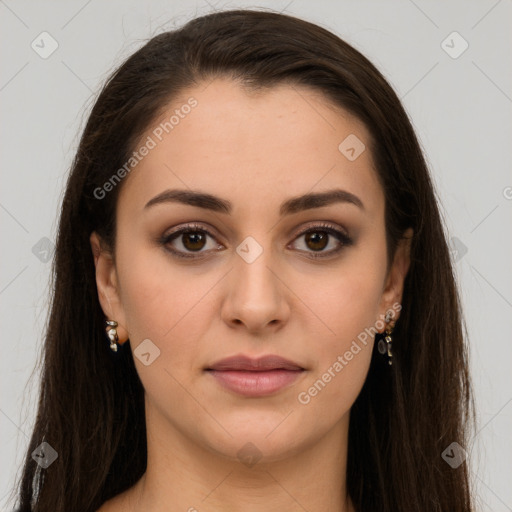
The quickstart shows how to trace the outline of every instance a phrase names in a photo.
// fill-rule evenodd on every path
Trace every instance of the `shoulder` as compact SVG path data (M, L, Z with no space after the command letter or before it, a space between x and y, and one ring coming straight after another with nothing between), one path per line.
M127 491L126 491L106 501L96 512L126 512L127 508L126 503Z
M140 486L144 477L143 477L131 487L116 495L105 502L96 512L125 512L129 510L132 510L134 502L137 501L134 497L140 498Z
M117 504L116 506L115 498L114 498L105 502L96 512L116 512L120 510L121 510L119 506Z

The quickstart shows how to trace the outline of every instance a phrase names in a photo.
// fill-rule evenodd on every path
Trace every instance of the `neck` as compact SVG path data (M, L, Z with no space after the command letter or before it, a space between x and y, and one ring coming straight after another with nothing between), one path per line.
M244 463L202 447L174 428L161 417L157 419L151 412L147 411L152 417L148 424L148 456L147 471L135 486L125 493L122 509L132 512L147 510L154 512L172 512L177 511L200 512L241 511L248 512L307 511L326 510L340 512L353 512L354 510L346 491L346 471L348 436L348 414L330 431L315 443L273 458L264 457L253 465L248 461Z

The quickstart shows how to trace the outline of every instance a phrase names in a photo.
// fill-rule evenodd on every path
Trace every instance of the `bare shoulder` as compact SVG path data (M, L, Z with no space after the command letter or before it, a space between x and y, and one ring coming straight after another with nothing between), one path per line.
M123 504L125 501L124 497L124 493L116 496L106 501L96 512L122 512L120 511L126 512L126 508L124 508Z
M111 501L112 500L109 500L103 504L96 512L115 512L116 510L116 508L112 506Z
M130 512L135 510L135 503L136 501L135 496L139 497L140 492L139 488L143 479L142 477L139 481L129 488L117 495L106 501L96 512Z

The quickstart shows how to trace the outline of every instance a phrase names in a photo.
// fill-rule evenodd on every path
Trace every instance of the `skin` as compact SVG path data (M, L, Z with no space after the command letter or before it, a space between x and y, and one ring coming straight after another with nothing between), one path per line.
M353 340L401 301L404 279L409 266L409 241L401 241L391 266L387 266L383 195L368 148L355 161L349 161L337 148L350 133L369 143L369 133L363 124L343 110L334 108L318 91L301 86L282 85L251 95L230 79L219 78L186 91L172 104L163 119L193 96L199 103L138 165L123 183L118 203L115 260L94 232L91 236L100 304L107 318L117 320L120 343L129 338L132 351L147 338L160 349L160 356L147 366L134 356L136 367L144 387L148 441L148 468L135 486L104 504L99 511L283 511L354 511L345 489L349 412L362 387L369 368L373 339L356 354L307 405L299 402L298 394L309 389L350 347ZM203 369L222 358L242 354L255 357L274 353L298 363L307 370L290 386L266 398L246 398L224 389ZM157 239L189 222L199 223L210 232L196 260L174 258ZM232 215L176 203L163 203L144 209L146 202L165 190L174 188L200 190L233 202ZM350 203L337 203L279 218L280 204L291 197L336 188L347 190L362 201L364 209ZM312 259L316 245L299 232L324 221L349 234L354 242L330 257ZM250 265L235 250L250 235L264 250ZM251 468L236 456L249 441L261 458ZM195 255L181 235L168 246ZM323 250L325 254L341 245L333 235ZM153 124L141 140L152 134Z

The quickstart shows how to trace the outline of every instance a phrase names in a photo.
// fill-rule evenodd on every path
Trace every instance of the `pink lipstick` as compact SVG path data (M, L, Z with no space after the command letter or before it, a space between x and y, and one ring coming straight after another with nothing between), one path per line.
M248 397L261 397L273 394L290 385L304 373L305 369L296 363L276 355L269 355L257 358L240 355L220 360L206 369L223 387L235 393Z

